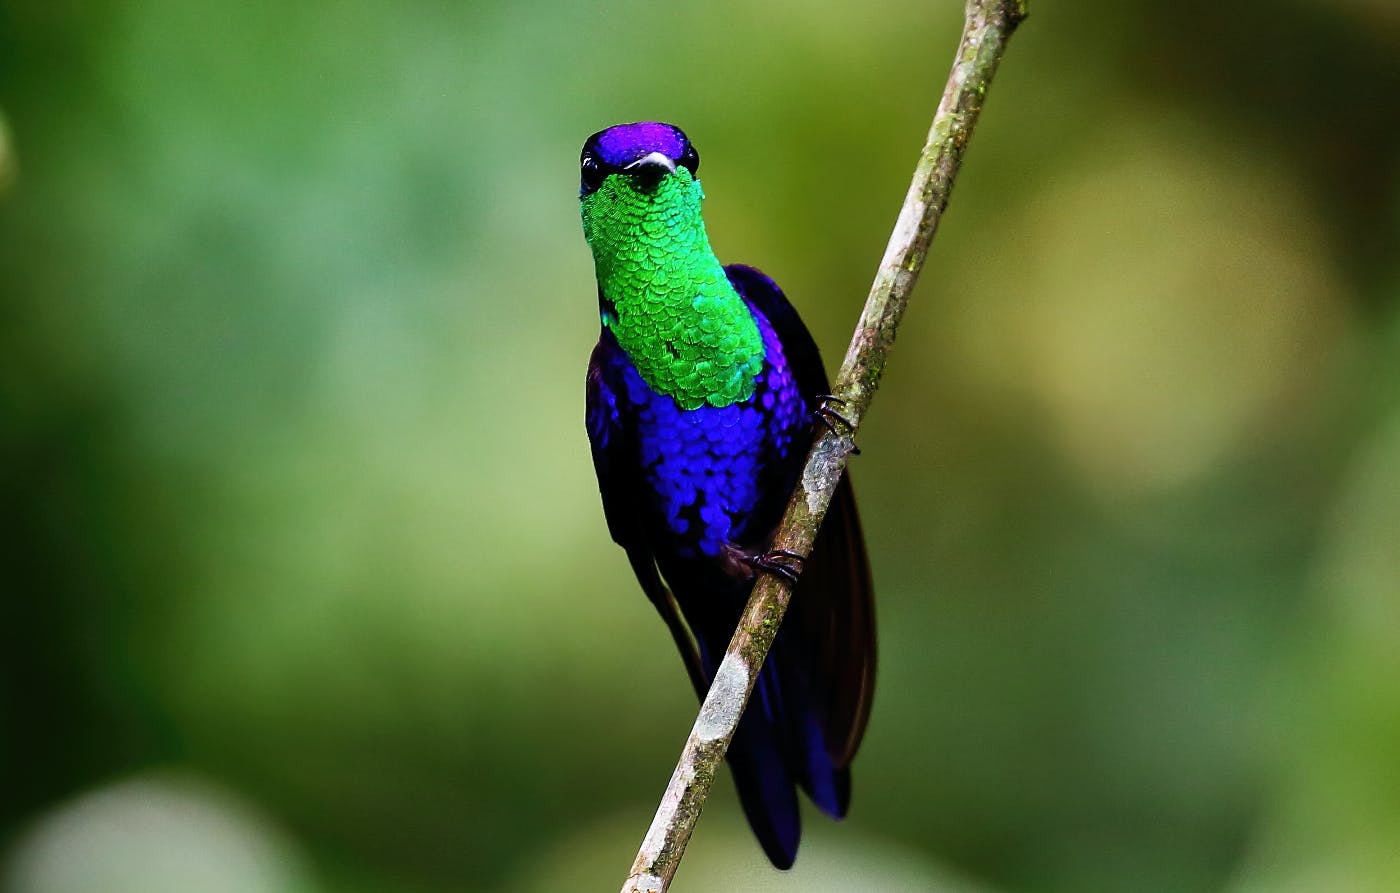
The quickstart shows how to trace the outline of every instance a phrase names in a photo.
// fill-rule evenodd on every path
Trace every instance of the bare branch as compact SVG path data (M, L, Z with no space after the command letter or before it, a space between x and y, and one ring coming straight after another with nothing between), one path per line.
M935 233L992 78L1012 32L1027 14L1027 0L967 0L965 25L949 79L892 234L834 388L843 415L858 427L873 399L899 324ZM621 893L664 893L669 886L791 597L788 585L775 575L761 575L754 589ZM852 441L831 431L820 430L772 547L808 555L849 457Z

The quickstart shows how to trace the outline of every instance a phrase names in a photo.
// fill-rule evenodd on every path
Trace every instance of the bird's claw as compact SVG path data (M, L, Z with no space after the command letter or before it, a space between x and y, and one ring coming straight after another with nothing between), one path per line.
M815 418L834 436L847 439L850 444L850 451L852 455L860 455L861 451L852 438L856 427L850 420L832 407L833 404L837 406L845 406L847 401L829 394L816 395L818 404L814 412ZM835 422L839 422L845 427L846 431L845 435L836 427Z
M791 585L795 585L803 569L805 560L803 556L795 552L783 549L775 549L768 552L752 556L748 561L755 569L773 574L782 578Z

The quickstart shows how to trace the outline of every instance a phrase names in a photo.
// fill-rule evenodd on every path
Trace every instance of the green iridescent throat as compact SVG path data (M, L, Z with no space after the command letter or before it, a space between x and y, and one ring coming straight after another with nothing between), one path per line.
M709 243L700 210L704 192L685 167L663 178L653 194L635 190L627 176L613 174L580 202L584 233L593 253L598 284L610 308L602 317L645 381L654 391L671 396L687 411L707 403L720 408L750 398L764 357L763 340L751 313L728 280Z

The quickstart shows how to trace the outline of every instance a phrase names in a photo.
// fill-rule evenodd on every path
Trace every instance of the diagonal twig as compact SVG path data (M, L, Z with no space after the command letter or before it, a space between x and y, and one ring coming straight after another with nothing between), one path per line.
M1011 34L1027 14L1027 0L966 0L965 25L951 72L908 192L833 390L855 433L873 398L900 321L938 225L990 83ZM621 893L664 893L669 886L791 597L789 586L776 575L761 575L752 593ZM772 548L808 555L853 447L852 439L821 429L811 449L803 473L776 534Z

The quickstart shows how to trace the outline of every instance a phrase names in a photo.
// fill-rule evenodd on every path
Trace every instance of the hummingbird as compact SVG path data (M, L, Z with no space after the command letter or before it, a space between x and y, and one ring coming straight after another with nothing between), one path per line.
M777 573L795 584L789 608L726 754L743 810L768 859L779 869L793 865L800 837L798 788L825 814L840 819L850 807L850 767L869 719L876 658L872 582L850 480L843 477L808 559L772 548L772 539L803 465L816 423L840 421L816 344L793 307L773 280L750 265L721 265L710 246L701 211L698 151L680 128L657 121L616 125L589 136L581 151L580 203L583 231L595 263L601 330L586 373L586 424L610 537L624 549L639 584L667 625L698 696L704 700L758 573Z

